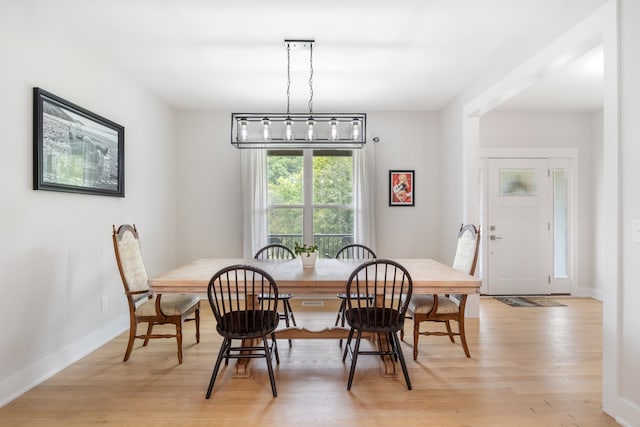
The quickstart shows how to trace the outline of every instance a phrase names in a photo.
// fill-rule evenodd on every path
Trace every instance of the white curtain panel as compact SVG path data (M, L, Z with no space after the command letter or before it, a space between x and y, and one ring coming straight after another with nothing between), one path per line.
M252 258L256 252L267 244L267 154L266 150L256 149L249 149L241 151L242 194L244 231L243 244L243 257L248 258Z
M373 141L365 144L363 148L354 150L354 220L355 242L368 246L375 252L376 250L375 227L375 149Z

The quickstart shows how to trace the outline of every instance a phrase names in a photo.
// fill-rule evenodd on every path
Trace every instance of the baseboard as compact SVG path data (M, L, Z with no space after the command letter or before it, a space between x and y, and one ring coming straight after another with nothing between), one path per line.
M578 287L578 288L572 290L571 296L580 297L588 297L596 299L603 302L603 290L599 288L587 287L582 288Z
M129 319L127 315L119 318L102 328L97 330L26 368L0 381L0 408L7 404L85 356L127 330L129 326Z
M617 400L617 409L615 417L614 417L617 423L625 427L632 427L640 425L640 407L626 399L618 397Z

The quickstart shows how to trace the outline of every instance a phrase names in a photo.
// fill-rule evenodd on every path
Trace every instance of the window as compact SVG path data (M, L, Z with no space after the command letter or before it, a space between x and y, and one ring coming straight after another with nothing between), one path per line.
M354 241L353 156L351 151L308 150L294 151L280 151L272 150L267 153L267 235L269 243L281 243L292 248L295 242L304 242L318 244L320 257L333 257L339 248Z

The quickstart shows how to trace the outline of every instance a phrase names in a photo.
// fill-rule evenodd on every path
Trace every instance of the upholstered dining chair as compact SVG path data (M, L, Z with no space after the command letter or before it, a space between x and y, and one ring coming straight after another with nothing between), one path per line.
M337 251L335 258L338 259L360 259L365 260L377 258L375 252L367 246L360 244L348 244ZM341 326L345 326L344 312L346 307L346 303L347 295L344 293L339 293L336 295L341 301L334 326L338 326L339 322ZM373 299L373 295L359 295L358 298L366 298ZM340 340L340 345L342 344L342 340Z
M196 328L196 343L200 341L199 329L200 323L200 301L198 297L193 295L163 295L153 293L147 283L148 277L142 255L138 232L135 226L124 224L116 228L114 224L112 236L116 260L129 306L130 327L129 338L124 358L126 362L130 357L135 339L144 339L143 346L147 345L150 339L161 338L177 338L178 360L182 364L182 325L187 320L195 320ZM153 326L161 324L175 324L176 334L153 334ZM137 335L137 327L139 323L147 323L146 333Z
M281 260L294 259L295 255L290 248L281 244L273 243L275 244L270 244L258 250L254 257L256 259L277 259ZM293 295L292 293L281 293L277 296L282 303L283 308L280 314L280 319L285 320L286 327L290 327L290 322L295 326L297 326L294 314L290 302ZM258 300L265 298L265 295L259 294L257 296ZM293 342L289 339L289 347Z
M374 259L361 264L351 273L346 285L347 306L345 312L346 321L350 328L343 356L343 363L349 353L352 356L352 360L347 387L347 391L351 389L357 361L359 355L368 355L391 356L400 362L408 390L412 389L411 383L397 332L402 329L408 304L412 294L413 283L410 275L404 267L395 261L383 259ZM361 350L360 345L363 332L378 334L380 346L377 350ZM375 299L359 298L358 295L375 295ZM357 333L354 348L350 345L355 333ZM388 345L383 344L383 336L386 340Z
M278 397L272 364L272 358L275 353L276 362L279 363L275 332L279 322L279 316L277 310L278 300L278 290L275 280L265 271L257 267L245 265L233 265L217 271L208 283L207 294L217 325L216 329L223 339L211 377L206 396L209 400L222 360L228 365L229 358L265 358L267 365L273 396ZM253 297L259 293L266 297L258 301ZM242 340L239 346L232 346L232 340ZM254 345L256 339L262 339L262 345ZM266 340L271 336L271 346Z
M443 294L445 295L430 294L428 295L413 295L409 304L407 317L413 317L413 358L417 361L418 351L418 341L420 335L449 336L451 342L455 343L454 336L459 336L466 357L471 357L466 339L464 323L467 295ZM458 235L456 252L452 268L474 276L477 261L480 238L480 229L471 224L461 226ZM427 321L445 323L446 332L429 330L420 330L421 324ZM458 325L458 332L453 332L450 321L456 321ZM404 338L404 328L401 332L401 337Z

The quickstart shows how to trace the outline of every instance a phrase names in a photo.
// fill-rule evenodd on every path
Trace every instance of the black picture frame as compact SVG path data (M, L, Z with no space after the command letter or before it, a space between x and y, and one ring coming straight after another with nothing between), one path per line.
M38 87L33 88L33 189L120 197L124 197L124 127L118 124Z
M415 170L389 170L389 206L415 206Z

